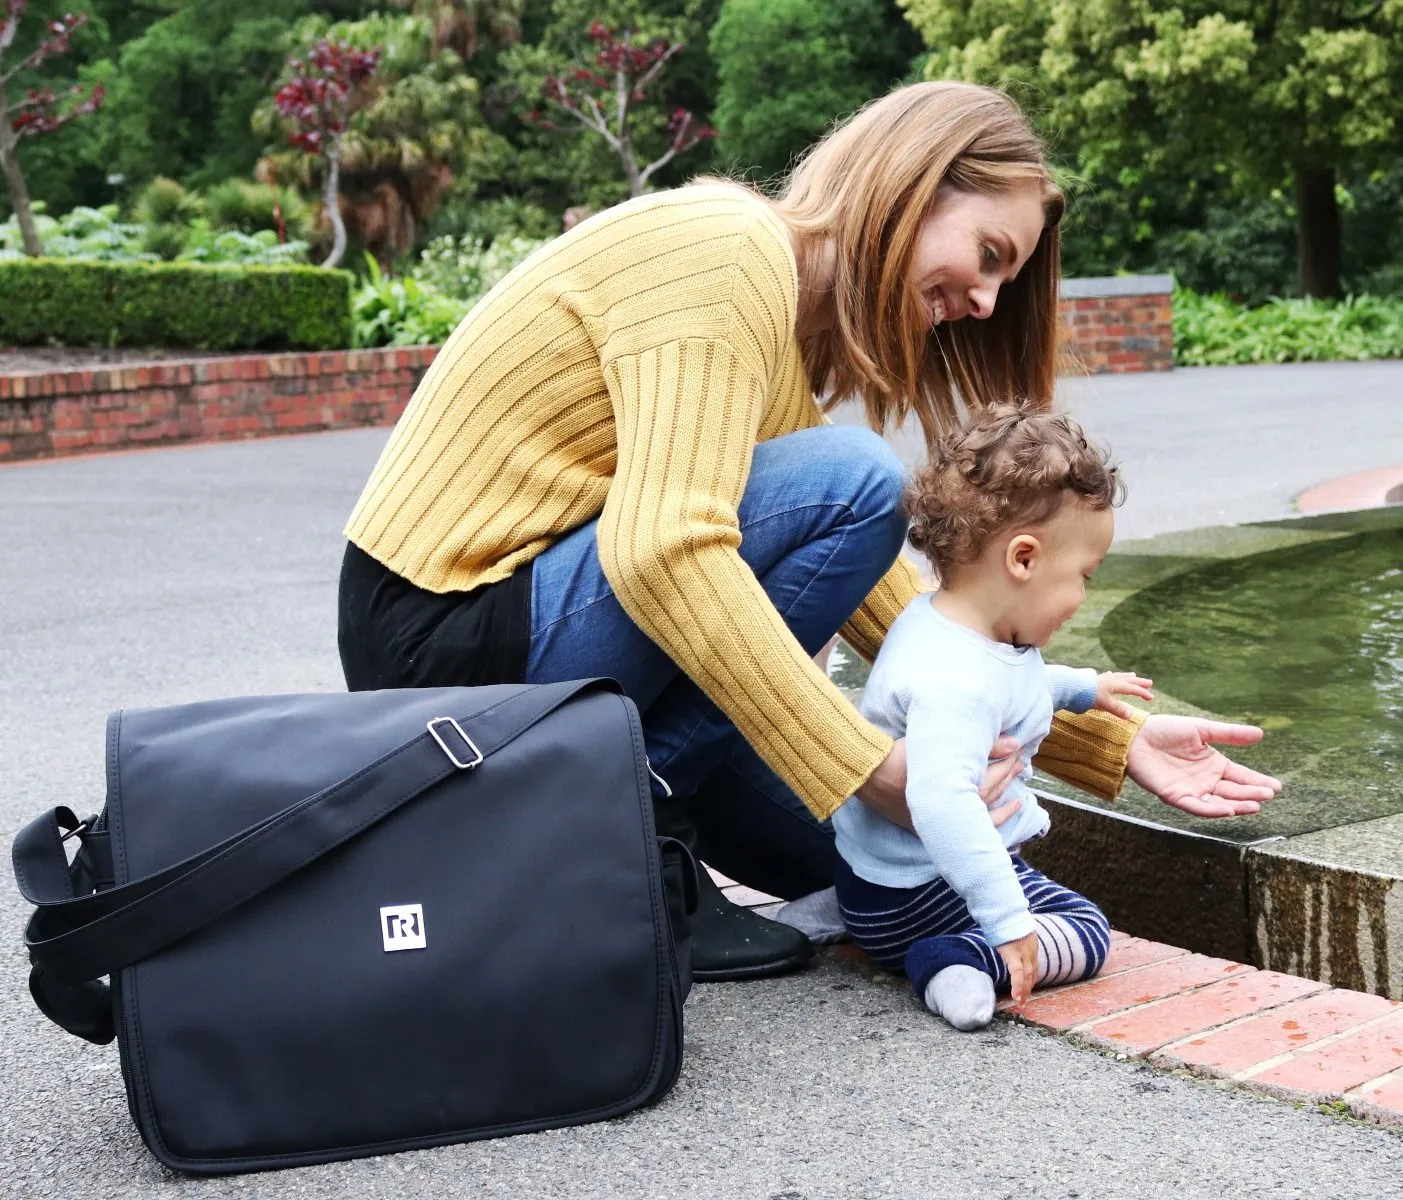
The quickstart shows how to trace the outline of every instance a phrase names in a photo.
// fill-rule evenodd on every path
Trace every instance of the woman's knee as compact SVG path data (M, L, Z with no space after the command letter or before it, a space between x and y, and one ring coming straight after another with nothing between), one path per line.
M880 435L863 426L830 425L819 429L825 440L824 460L835 481L846 489L851 503L868 519L879 519L885 516L901 519L903 528L905 524L902 502L906 481L906 472L898 456Z
M740 512L744 540L742 554L761 576L790 550L847 531L856 535L842 541L841 557L828 559L830 566L873 572L870 584L887 571L900 552L908 524L902 504L905 479L900 460L878 435L862 427L825 425L782 436L757 446Z

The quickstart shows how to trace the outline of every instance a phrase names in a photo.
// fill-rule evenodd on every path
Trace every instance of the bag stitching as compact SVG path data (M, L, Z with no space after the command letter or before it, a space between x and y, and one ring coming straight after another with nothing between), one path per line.
M31 892L37 894L39 890L35 885L32 877L25 871L22 858L14 857L12 863L21 895L26 895ZM66 855L63 849L63 840L59 833L57 820L50 813L46 828L46 832L50 834L56 846L57 853L66 860Z
M658 998L653 1055L638 1092L650 1090L656 1083L655 1075L660 1074L664 1052L665 1027L670 988L669 973L664 970L671 945L663 945L663 928L659 925L658 892L661 888L661 861L653 871L653 855L649 851L645 836L643 849L645 862L649 870L648 889L653 928L653 936L658 989ZM628 713L628 707L621 697L633 751L633 763L639 795L651 803L651 792L646 773L640 769L640 762L647 760L639 723ZM642 831L646 836L646 822L639 822L643 827ZM662 921L669 920L664 907Z

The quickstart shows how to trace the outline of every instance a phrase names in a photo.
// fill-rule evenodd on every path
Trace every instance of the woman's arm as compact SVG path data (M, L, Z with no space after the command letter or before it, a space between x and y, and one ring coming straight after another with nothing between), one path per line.
M604 376L615 410L617 453L614 479L597 526L601 566L625 612L734 723L743 736L819 818L827 818L869 777L891 752L892 739L865 720L810 659L740 555L738 512L767 395L767 363L754 361L751 337L688 337L604 362Z
M1054 714L1051 731L1033 760L1036 768L1106 800L1115 800L1126 780L1130 747L1145 720L1145 714L1139 713L1135 719L1127 720L1099 710L1091 710L1081 715L1062 710Z

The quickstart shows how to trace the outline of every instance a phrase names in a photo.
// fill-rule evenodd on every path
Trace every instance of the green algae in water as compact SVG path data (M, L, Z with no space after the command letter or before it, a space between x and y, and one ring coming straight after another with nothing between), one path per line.
M1139 815L1237 840L1305 832L1403 811L1403 532L1395 529L1323 541L1205 565L1168 578L1130 596L1106 616L1098 634L1117 667L1152 676L1158 690L1227 719L1260 724L1270 732L1259 747L1228 750L1233 757L1282 777L1288 789L1257 817L1223 822L1196 821L1145 797L1127 806Z

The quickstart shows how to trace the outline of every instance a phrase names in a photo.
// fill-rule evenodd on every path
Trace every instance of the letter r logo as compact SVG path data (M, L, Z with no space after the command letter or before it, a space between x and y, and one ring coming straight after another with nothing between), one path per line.
M426 948L426 940L422 904L387 906L379 908L383 947L386 952Z

